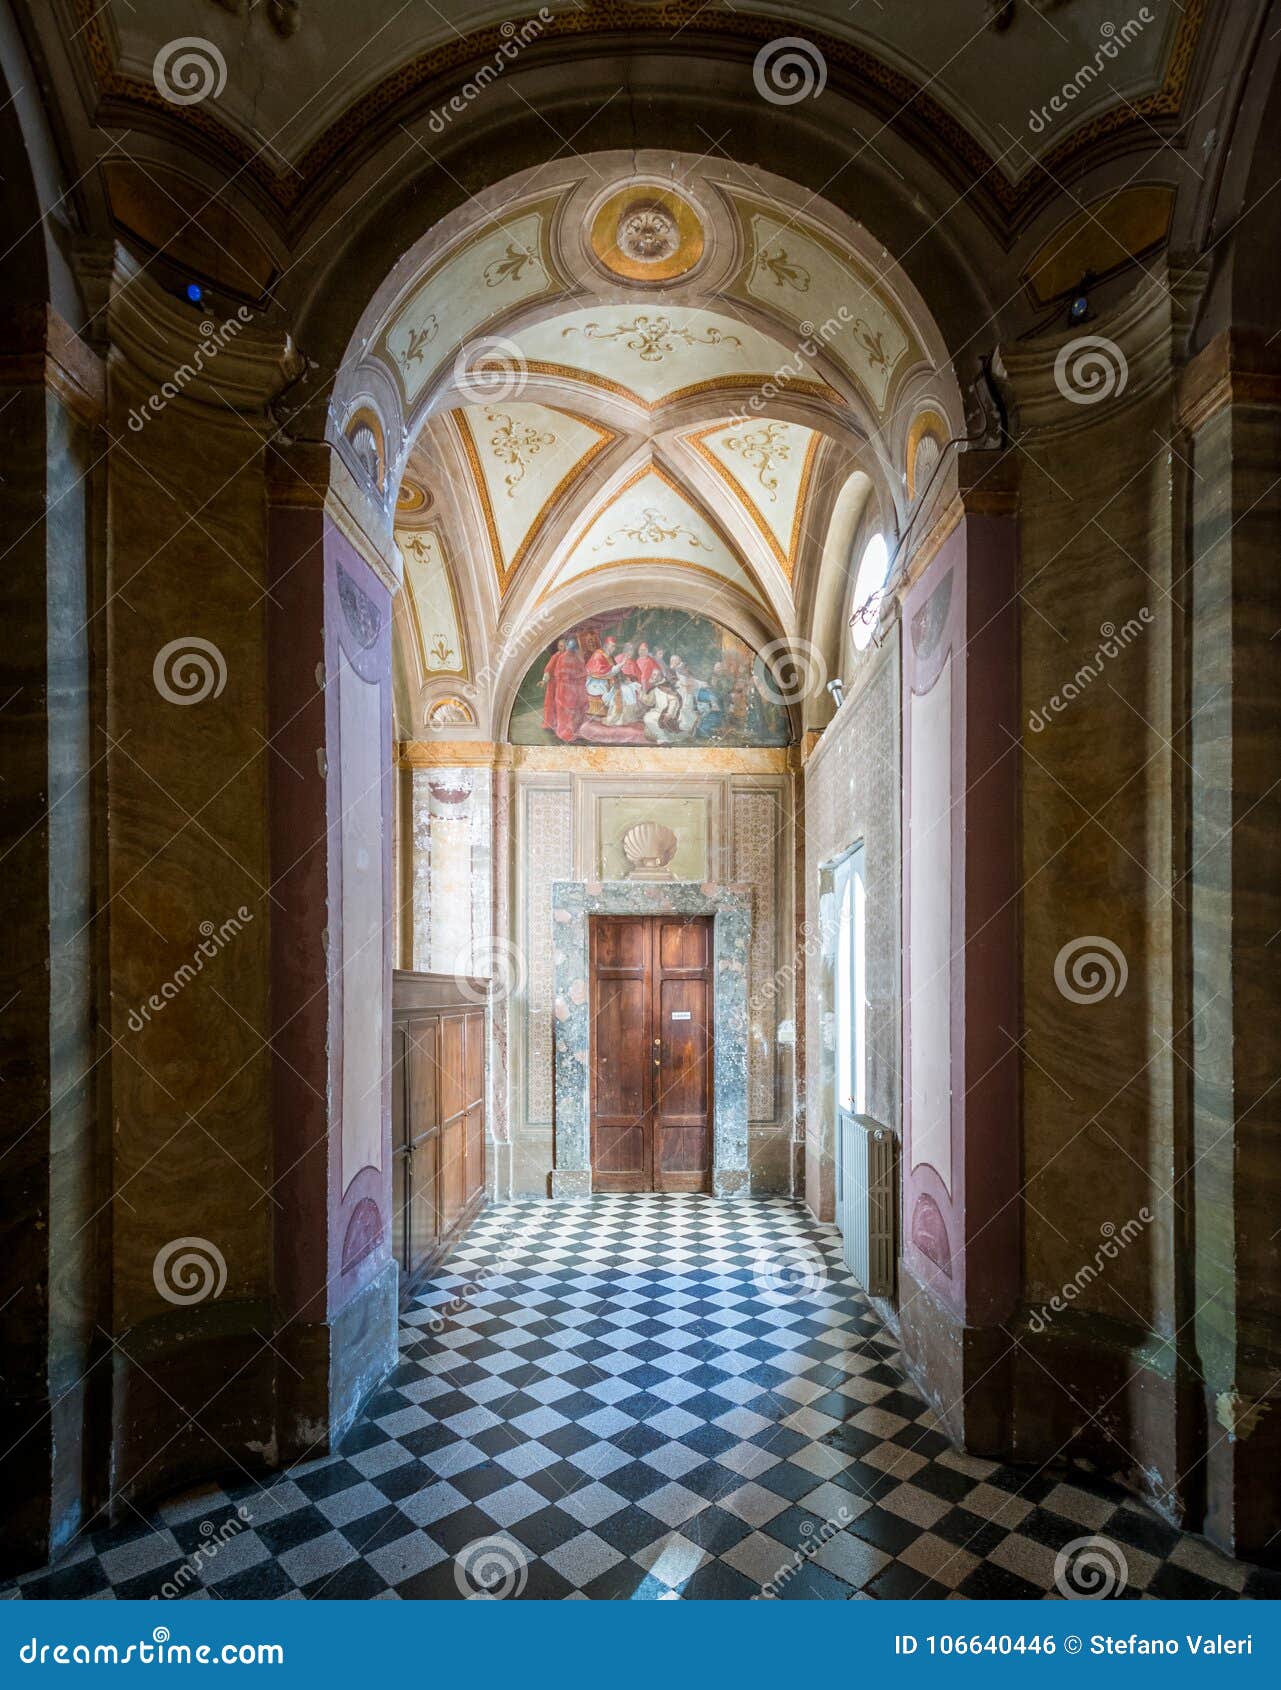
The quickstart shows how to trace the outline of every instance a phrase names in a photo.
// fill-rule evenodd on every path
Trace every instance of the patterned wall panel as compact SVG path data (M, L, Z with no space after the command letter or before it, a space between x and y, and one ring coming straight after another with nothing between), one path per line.
M777 968L778 855L787 825L781 794L766 790L734 790L731 799L731 881L750 884L754 891L752 932L749 956L749 1121L772 1122L776 1114L775 1056L778 1018L788 1013L786 992L769 989Z
M554 973L551 890L552 881L573 877L573 793L568 787L550 788L527 787L524 791L523 844L524 945L528 968L526 1048L526 1121L531 1126L551 1126L553 1119L553 1029Z

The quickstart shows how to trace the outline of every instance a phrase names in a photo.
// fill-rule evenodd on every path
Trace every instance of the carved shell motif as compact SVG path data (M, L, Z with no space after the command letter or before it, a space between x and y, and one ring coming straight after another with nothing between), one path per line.
M679 841L674 831L663 825L650 821L635 824L622 833L621 844L624 854L635 870L652 870L665 868L676 854Z

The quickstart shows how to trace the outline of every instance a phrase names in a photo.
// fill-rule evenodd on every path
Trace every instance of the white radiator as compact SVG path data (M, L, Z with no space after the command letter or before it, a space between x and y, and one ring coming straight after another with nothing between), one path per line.
M843 1235L843 1260L856 1280L871 1295L892 1299L896 1289L896 1225L897 1207L895 1134L870 1117L838 1111L837 1220Z

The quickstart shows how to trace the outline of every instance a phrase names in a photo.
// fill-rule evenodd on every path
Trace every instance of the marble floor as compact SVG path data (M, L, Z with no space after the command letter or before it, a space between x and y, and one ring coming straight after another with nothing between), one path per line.
M902 1373L894 1341L842 1266L838 1234L783 1198L722 1202L700 1196L621 1196L487 1210L437 1278L403 1312L401 1363L338 1451L265 1482L206 1488L80 1540L60 1561L5 1588L5 1597L359 1598L828 1599L1056 1597L1099 1575L1123 1598L1277 1596L1281 1576L1226 1559L1200 1540L1175 1531L1117 1488L1076 1471L1015 1469L955 1453Z

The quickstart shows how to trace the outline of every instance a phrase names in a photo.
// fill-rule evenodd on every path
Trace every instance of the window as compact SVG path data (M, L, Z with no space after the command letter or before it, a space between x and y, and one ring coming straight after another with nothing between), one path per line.
M835 978L836 1076L838 1109L859 1115L867 1113L867 1042L865 849L861 842L833 866L833 887L837 913L834 966Z
M868 645L875 629L890 563L888 547L884 536L878 533L869 540L864 550L856 578L854 592L854 608L851 618L852 638L856 649L861 651Z

